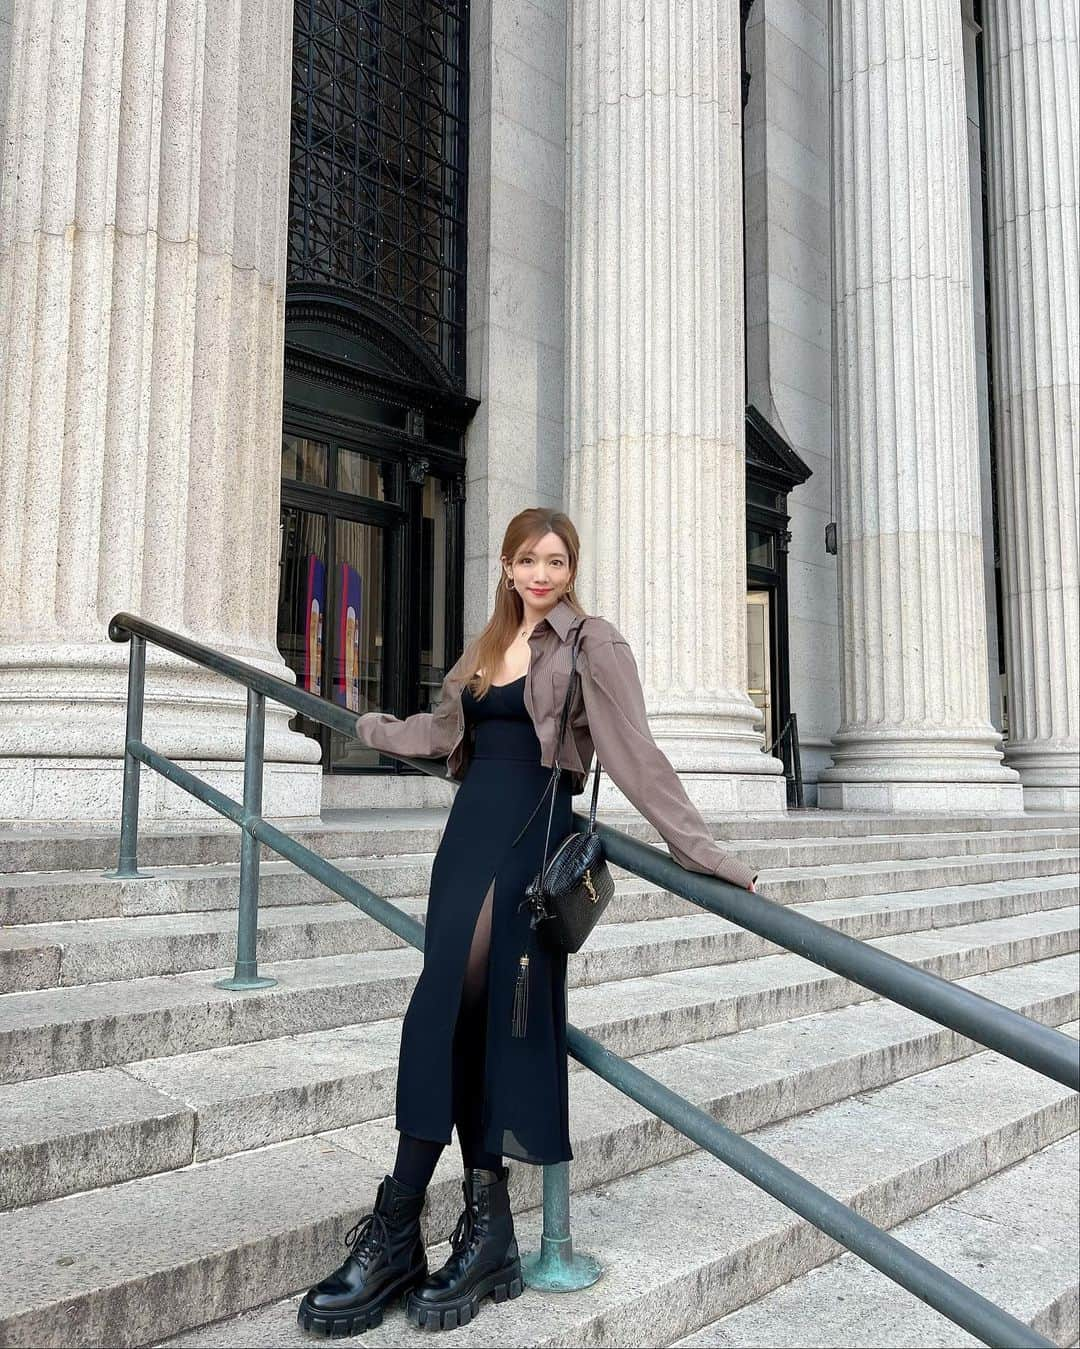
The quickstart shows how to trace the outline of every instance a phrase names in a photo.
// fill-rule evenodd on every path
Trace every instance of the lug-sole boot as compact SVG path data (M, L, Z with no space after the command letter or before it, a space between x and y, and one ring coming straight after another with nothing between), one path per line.
M463 1186L465 1206L451 1239L452 1252L445 1264L405 1296L407 1320L421 1329L445 1330L465 1325L478 1314L481 1299L490 1295L497 1304L520 1295L523 1290L519 1257L507 1189L508 1167L502 1166L499 1173L484 1168L466 1168Z
M351 1253L337 1270L308 1291L299 1306L297 1320L303 1330L326 1337L339 1337L357 1334L381 1324L385 1308L403 1297L427 1276L427 1258L419 1224L427 1191L416 1192L403 1186L388 1174L378 1187L374 1210L363 1216L345 1238Z

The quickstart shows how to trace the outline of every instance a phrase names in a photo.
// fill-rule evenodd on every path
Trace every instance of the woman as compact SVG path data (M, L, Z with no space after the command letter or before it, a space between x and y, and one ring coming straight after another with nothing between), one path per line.
M579 553L578 534L566 514L533 507L514 516L503 538L501 579L492 619L446 675L436 710L400 719L379 711L359 716L356 735L366 746L407 756L447 758L449 775L460 783L432 866L424 944L424 964L403 1021L396 1094L397 1153L393 1170L379 1185L374 1206L346 1237L351 1253L337 1270L306 1293L297 1316L303 1328L326 1335L349 1335L380 1323L385 1306L402 1297L412 1323L441 1330L468 1322L489 1293L497 1302L521 1293L520 1265L508 1198L506 1156L538 1166L572 1159L567 1105L566 958L536 941L521 897L541 864L549 813L548 788L576 637L581 681L562 746L551 833L554 847L572 828L572 796L583 790L593 753L634 806L656 827L679 864L754 890L756 872L718 847L649 730L636 665L626 640L608 620L585 614L572 591ZM444 1266L429 1275L419 1225L426 1189L453 1126L457 1128L464 1169L464 1204Z

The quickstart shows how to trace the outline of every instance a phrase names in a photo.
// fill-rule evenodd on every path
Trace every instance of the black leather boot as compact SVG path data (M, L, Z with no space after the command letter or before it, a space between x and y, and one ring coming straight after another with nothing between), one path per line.
M507 1189L508 1168L503 1165L498 1173L488 1169L466 1168L463 1186L465 1206L451 1239L452 1251L444 1265L408 1294L405 1305L409 1321L420 1328L449 1329L468 1323L478 1312L481 1299L490 1294L497 1303L522 1293L520 1262Z
M355 1225L345 1238L351 1252L339 1268L307 1292L298 1309L298 1323L304 1330L325 1336L349 1336L381 1324L384 1307L398 1299L427 1276L427 1260L420 1227L420 1218L427 1191L415 1193L387 1174L378 1188L374 1209Z

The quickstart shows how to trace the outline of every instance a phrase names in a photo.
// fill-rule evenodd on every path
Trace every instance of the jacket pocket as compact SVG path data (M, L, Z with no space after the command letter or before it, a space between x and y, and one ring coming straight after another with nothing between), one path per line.
M556 668L551 671L552 713L557 727L562 711L570 681L569 671ZM573 711L573 702L571 708L571 716Z
M554 724L554 733L557 737L563 709L571 679L569 670L555 669L552 673L551 686L552 708L552 716ZM587 715L585 711L579 676L574 682L575 686L569 704L565 743L570 743L575 728L587 724Z

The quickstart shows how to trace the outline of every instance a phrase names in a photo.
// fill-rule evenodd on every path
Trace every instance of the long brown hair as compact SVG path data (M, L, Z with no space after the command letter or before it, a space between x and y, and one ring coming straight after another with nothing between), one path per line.
M500 566L493 615L472 644L471 670L483 669L483 675L474 675L467 683L474 696L481 698L486 695L505 652L520 630L524 617L523 602L516 589L508 589L504 569ZM565 546L568 556L570 581L562 596L580 615L586 613L574 593L573 584L577 571L580 547L578 534L570 518L563 512L537 507L524 509L511 519L503 536L500 557L512 562L520 553L534 547L549 531L557 534Z

